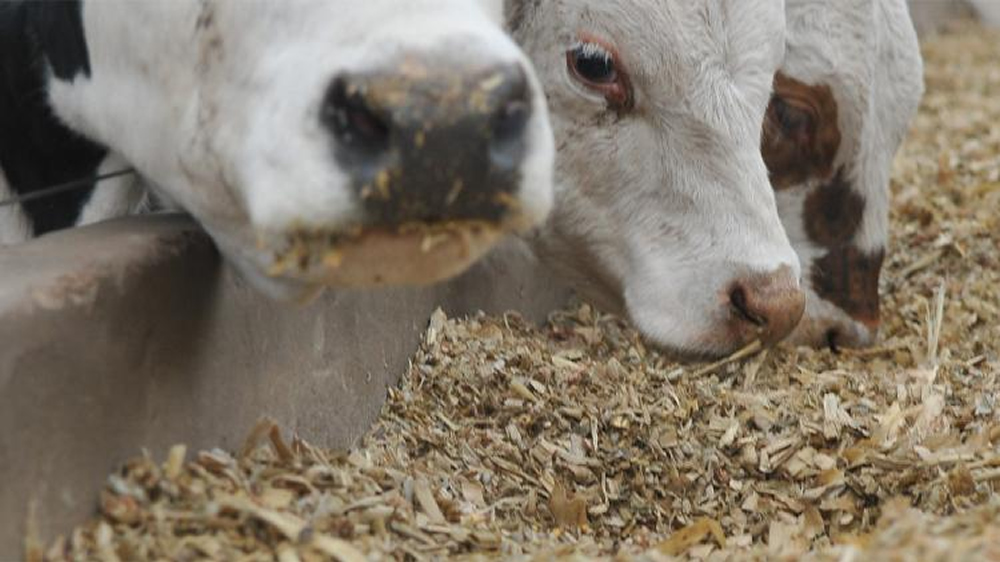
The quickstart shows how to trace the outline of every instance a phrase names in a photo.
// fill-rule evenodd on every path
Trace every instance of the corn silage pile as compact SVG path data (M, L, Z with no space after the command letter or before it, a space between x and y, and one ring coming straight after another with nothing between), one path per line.
M140 457L109 477L96 518L51 545L26 544L31 559L324 560L472 558L655 559L976 560L1000 560L1000 399L1000 36L966 24L925 45L928 95L894 169L893 243L884 277L883 337L879 348L842 354L785 347L718 365L679 366L646 347L624 323L579 304L552 316L547 326L533 327L514 314L456 320L437 312L401 386L392 389L377 425L356 449L341 452L319 450L262 421L242 451L187 454L182 446L159 458Z

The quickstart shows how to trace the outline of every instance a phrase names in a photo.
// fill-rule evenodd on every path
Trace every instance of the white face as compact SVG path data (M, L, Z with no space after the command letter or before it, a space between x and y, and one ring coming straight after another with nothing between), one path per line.
M534 63L547 93L557 145L556 208L536 240L539 252L573 279L582 293L607 309L625 312L645 335L659 345L685 354L716 355L728 353L759 337L771 343L787 335L802 313L802 295L798 289L799 263L781 226L760 150L761 123L770 97L772 80L783 55L784 3L765 0L538 0L508 4L508 18L516 38Z
M293 296L324 281L324 271L297 271L283 262L300 241L356 236L361 229L375 229L383 241L402 224L487 223L501 231L533 225L545 216L551 204L552 138L543 96L525 57L501 29L501 6L497 0L374 0L366 2L343 0L167 0L136 2L84 2L83 23L92 72L68 82L53 80L49 88L53 108L68 125L120 153L170 199L191 213L213 235L223 253L257 285L277 296ZM425 271L409 282L430 280L441 275ZM403 264L418 272L421 264Z
M787 0L787 53L775 85L775 98L768 113L763 150L777 194L780 216L803 265L804 283L808 291L806 314L792 339L800 344L860 347L874 342L879 324L879 275L888 240L889 183L892 160L918 107L923 90L921 55L905 0L844 0L833 3L810 0Z

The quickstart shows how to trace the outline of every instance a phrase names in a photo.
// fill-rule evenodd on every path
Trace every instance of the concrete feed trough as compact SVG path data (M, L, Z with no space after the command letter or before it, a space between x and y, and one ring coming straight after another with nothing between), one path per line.
M404 370L433 310L440 305L451 314L517 309L538 320L568 295L543 273L522 243L513 239L464 276L448 284L424 289L330 293L305 308L283 305L261 298L221 265L213 247L191 222L179 217L159 216L124 220L44 237L34 242L0 251L0 428L0 560L20 559L30 506L34 504L42 538L48 539L93 513L103 476L140 450L162 451L178 441L197 447L237 447L253 423L266 414L318 444L343 448L367 430L385 400L386 390Z

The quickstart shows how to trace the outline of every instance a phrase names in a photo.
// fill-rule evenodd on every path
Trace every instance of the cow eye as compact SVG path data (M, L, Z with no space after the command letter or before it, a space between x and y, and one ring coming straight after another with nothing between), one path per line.
M801 108L794 106L779 96L775 96L772 102L773 113L776 120L782 131L786 136L799 138L809 136L813 127L813 119L809 112Z
M568 53L570 67L574 74L582 81L596 85L613 84L617 79L618 75L614 58L607 50L595 43L582 43L571 49Z
M566 52L567 66L573 78L587 88L604 96L610 107L619 110L632 108L632 93L630 84L626 74L620 65L611 49L595 41L582 41Z

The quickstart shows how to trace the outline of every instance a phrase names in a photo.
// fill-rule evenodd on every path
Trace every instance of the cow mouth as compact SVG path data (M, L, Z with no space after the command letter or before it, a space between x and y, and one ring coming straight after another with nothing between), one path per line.
M294 279L311 285L350 288L385 286L421 286L439 282L459 275L495 246L506 230L501 224L479 220L430 222L417 222L394 226L373 226L334 231L300 229L284 237L280 249L275 251L266 275L274 278Z

